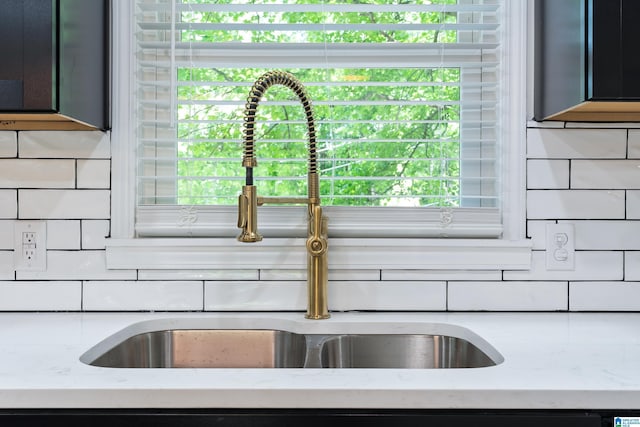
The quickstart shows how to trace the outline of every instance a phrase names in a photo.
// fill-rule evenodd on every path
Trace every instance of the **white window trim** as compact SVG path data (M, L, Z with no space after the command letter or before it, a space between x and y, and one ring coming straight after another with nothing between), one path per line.
M347 237L330 240L330 268L351 269L463 269L484 270L529 269L531 261L531 243L525 239L525 164L527 61L527 3L518 1L505 3L509 13L505 25L510 34L503 50L504 72L509 76L502 107L509 112L509 120L504 120L503 141L517 142L506 144L503 150L503 169L508 179L503 179L503 235L501 239L484 239L481 234L475 239L446 238L369 238ZM133 88L131 83L133 42L132 2L113 2L114 25L113 58L113 87L112 174L112 221L111 236L106 245L107 268L115 269L303 268L306 263L303 239L289 237L268 239L256 245L239 244L230 236L237 232L233 227L235 220L230 221L229 237L211 238L198 237L197 227L192 226L193 213L186 209L180 222L193 229L193 238L135 238L135 136L132 128L134 109L130 99ZM158 234L165 234L169 227L175 227L175 214L163 224L163 212L158 210ZM447 229L444 220L440 234L455 237L458 232L455 228ZM129 52L120 52L121 46L129 45ZM418 221L407 223L407 229L415 226ZM230 211L222 215L233 215Z

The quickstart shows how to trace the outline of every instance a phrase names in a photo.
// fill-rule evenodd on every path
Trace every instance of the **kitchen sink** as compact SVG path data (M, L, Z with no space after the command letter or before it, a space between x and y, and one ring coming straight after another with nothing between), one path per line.
M323 367L332 368L410 368L414 369L431 368L473 368L493 366L497 363L477 347L464 339L440 335L373 334L369 335L344 335L327 338L322 347L321 358Z
M135 335L118 344L88 364L95 366L123 368L303 368L306 352L306 336L289 332L274 330L197 329L195 330L168 330L148 332Z
M479 368L493 366L503 362L500 354L482 339L464 328L458 328L462 332L468 332L468 339L444 334L418 334L392 333L304 334L275 329L207 328L169 328L133 333L126 329L98 344L81 356L80 360L88 365L109 368L374 368L409 369L464 368Z

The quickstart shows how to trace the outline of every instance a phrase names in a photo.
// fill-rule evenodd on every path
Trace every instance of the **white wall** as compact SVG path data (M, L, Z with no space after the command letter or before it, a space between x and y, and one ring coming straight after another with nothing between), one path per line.
M543 128L533 122L528 130L527 153L527 232L534 246L532 271L476 271L390 270L332 271L330 277L330 308L335 309L405 310L572 311L593 310L640 311L640 210L640 130L623 126L576 128L577 124L551 123ZM280 301L279 309L303 309L305 288L302 271L210 271L106 270L105 265L104 238L110 234L110 135L97 132L22 132L0 131L0 311L104 311L148 310L187 311L212 310L261 310L264 289L269 289L268 299ZM47 270L42 272L16 272L13 265L14 227L15 220L43 220L47 222ZM575 270L550 272L545 265L545 228L547 223L572 223L575 229Z

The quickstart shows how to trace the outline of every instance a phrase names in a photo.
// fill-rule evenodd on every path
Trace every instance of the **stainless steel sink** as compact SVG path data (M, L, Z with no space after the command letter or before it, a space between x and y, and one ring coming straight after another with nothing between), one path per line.
M144 333L133 336L120 343L88 363L94 366L118 368L303 368L306 352L306 341L304 335L275 330L246 330L204 329L202 330L167 330Z
M92 366L115 368L386 368L403 369L460 368L478 368L492 366L502 362L500 354L483 340L466 329L469 340L442 334L304 334L272 329L191 329L166 329L130 334L120 333L108 338L81 356L81 361Z
M322 346L321 361L323 367L332 368L410 368L414 369L429 368L475 368L492 366L497 365L495 361L477 347L466 340L456 337L433 335L387 335L344 335L328 338Z

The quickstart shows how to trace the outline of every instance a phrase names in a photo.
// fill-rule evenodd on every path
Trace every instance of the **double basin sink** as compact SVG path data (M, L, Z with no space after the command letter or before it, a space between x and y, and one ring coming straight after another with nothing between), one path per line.
M493 366L503 362L500 354L482 339L464 328L459 328L472 334L470 339L442 334L408 333L358 333L336 334L299 333L275 329L219 329L171 328L137 333L127 337L121 334L97 345L81 357L82 362L93 366L113 368L381 368L402 369L459 368L479 368ZM479 341L481 349L471 341Z

